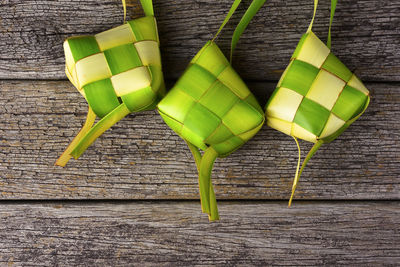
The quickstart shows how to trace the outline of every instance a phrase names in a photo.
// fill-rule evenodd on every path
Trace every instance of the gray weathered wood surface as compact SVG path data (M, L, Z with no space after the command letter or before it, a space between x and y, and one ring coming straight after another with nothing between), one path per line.
M1 0L0 5L0 266L126 266L134 264L157 266L191 266L210 265L243 266L295 265L396 266L400 261L400 137L400 3L396 0L339 0L333 28L333 52L365 81L372 94L372 101L366 113L333 143L323 146L309 164L302 177L296 196L298 200L290 210L286 207L296 162L297 149L291 138L265 127L241 149L226 159L217 159L213 175L222 220L211 224L200 210L198 199L197 177L192 157L185 145L162 121L156 112L145 112L129 116L108 131L77 161L71 161L65 169L53 166L55 160L79 129L86 115L87 105L70 83L65 81L62 42L67 37L79 34L93 34L121 24L122 12L120 0L93 1ZM312 11L312 0L288 1L268 0L266 5L250 24L235 52L234 65L264 106L302 33L306 30ZM181 74L187 63L204 43L215 33L232 1L196 0L186 1L154 0L159 26L164 69L170 84ZM324 41L327 32L329 0L322 0L318 11L314 30ZM235 16L217 41L228 54L230 33L240 16ZM128 15L132 18L143 15L137 0L128 2ZM303 157L311 145L302 142Z
M0 85L0 137L1 185L0 198L7 199L61 199L65 198L126 199L191 199L198 198L197 178L194 161L184 141L168 128L156 112L145 112L125 118L96 141L78 161L71 160L65 168L53 166L55 160L77 133L86 116L87 108L85 101L70 83L65 81L2 81ZM300 198L323 199L400 199L400 183L400 154L399 131L400 111L397 105L400 99L400 87L396 84L367 83L373 94L372 102L365 115L355 123L338 139L322 148L311 161L303 176L296 196ZM297 148L293 139L265 126L257 135L241 149L227 158L216 160L213 177L218 199L286 199L289 194L297 160ZM274 87L274 83L249 83L251 87L264 102ZM311 145L303 142L303 158Z
M57 1L35 0L2 0L0 4L1 13L0 28L0 78L30 78L65 79L62 43L65 38L73 35L97 33L122 23L122 12L121 1L115 0L100 1L64 0ZM396 0L342 0L338 5L333 26L333 50L339 58L365 80L376 81L400 81L400 2ZM292 1L268 0L265 6L250 24L239 44L235 56L234 65L243 77L254 80L275 80L279 78L301 36L306 30L311 18L313 1L306 0ZM214 34L223 20L231 2L230 0L216 1L211 0L191 1L155 0L155 10L158 22L165 73L168 78L177 78L194 55ZM320 1L314 31L325 41L328 28L329 1ZM218 41L224 51L228 52L229 41L233 27L241 16L237 15ZM128 1L130 18L138 17L142 12L136 1ZM244 7L239 8L244 12Z
M287 209L284 202L261 203L225 202L219 205L222 217L220 222L209 224L207 219L199 210L199 203L187 202L147 202L143 203L101 203L89 204L75 203L71 204L49 203L20 204L0 205L0 264L46 266L123 266L139 264L143 266L257 266L305 265L322 266L396 266L400 261L400 207L399 202L372 203L368 202L343 203L339 205L319 202L313 203L297 203L296 208Z

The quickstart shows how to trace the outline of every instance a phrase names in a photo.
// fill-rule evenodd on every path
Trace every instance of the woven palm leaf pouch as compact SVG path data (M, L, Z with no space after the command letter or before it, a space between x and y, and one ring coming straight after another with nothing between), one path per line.
M76 159L103 133L113 125L129 114L135 112L154 109L159 101L165 94L165 90L159 46L159 40L156 21L154 17L153 5L151 0L140 0L146 16L126 22L126 4L123 0L124 12L124 24L114 28L97 34L93 36L80 36L68 38L64 43L64 48L66 64L66 75L71 82L86 99L89 106L86 122L81 130L55 164L64 167L72 156ZM100 120L93 126L97 116Z
M292 188L292 192L289 202L290 207L301 174L310 159L322 144L330 142L335 139L363 114L369 104L370 98L369 91L357 77L331 52L331 26L336 7L337 0L331 0L331 11L327 46L311 31L319 0L314 0L314 12L312 20L307 31L300 40L288 66L284 72L274 92L266 105L266 115L267 125L293 137L299 150L299 156L296 173ZM300 148L297 138L315 143L311 149L300 167Z
M241 1L236 0L233 4L217 33L211 41L207 42L192 60L184 73L162 101L158 105L158 111L168 126L186 141L194 157L199 175L199 187L202 211L208 214L210 222L219 218L216 199L211 180L212 167L217 157L226 157L241 146L258 132L264 123L264 115L262 109L254 96L223 54L215 42L217 36L233 14ZM231 56L241 35L253 17L262 6L266 0L261 1L253 0L235 30L232 38L231 49ZM204 150L203 156L199 150Z

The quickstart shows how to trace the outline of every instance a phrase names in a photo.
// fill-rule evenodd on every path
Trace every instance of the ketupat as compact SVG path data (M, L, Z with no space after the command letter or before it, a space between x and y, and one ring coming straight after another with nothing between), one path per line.
M225 57L214 41L234 12L241 1L235 0L228 14L214 38L206 44L191 61L185 72L166 96L158 105L158 111L168 126L186 141L195 159L199 175L199 186L202 211L208 214L210 221L218 220L219 216L211 178L212 167L216 158L227 156L237 149L258 132L264 123L264 112L253 95ZM251 4L236 28L232 38L231 51L231 58L237 42L250 21L266 0L254 0ZM203 156L201 156L199 149L204 150Z
M123 0L124 14L124 24L93 36L81 36L68 38L64 43L64 47L66 62L66 75L71 82L86 99L89 106L86 122L81 130L57 161L55 165L64 166L72 156L77 159L101 134L130 113L135 112L154 109L159 101L165 94L165 89L161 63L157 26L151 0L140 0L146 16L144 17L125 22L126 12L126 4ZM97 115L101 120L92 128Z
M289 202L290 207L297 184L303 170L310 159L323 143L327 143L333 141L350 125L361 116L368 106L370 99L369 92L359 79L330 51L331 45L331 26L336 7L337 0L331 0L331 11L327 46L311 31L316 12L318 0L314 0L314 12L312 20L307 31L300 40L288 66L281 77L277 87L266 105L266 115L267 125L293 137L298 147L299 157L296 173L292 188L292 192ZM315 143L300 168L300 148L297 138Z

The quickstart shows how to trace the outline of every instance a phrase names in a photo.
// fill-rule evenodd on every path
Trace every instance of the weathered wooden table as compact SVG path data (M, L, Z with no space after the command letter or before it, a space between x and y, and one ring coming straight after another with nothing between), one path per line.
M216 223L209 223L207 218L200 210L196 172L192 157L184 142L167 127L156 112L145 112L127 117L106 133L77 161L72 161L64 168L53 166L55 160L79 129L86 115L87 103L65 78L62 42L67 36L96 33L122 23L122 8L119 0L90 1L2 0L0 7L0 265L64 266L79 265L153 265L157 266L220 265L398 265L400 261L400 41L400 2L396 0L343 0L339 2L333 26L333 52L362 78L372 94L372 101L366 113L333 143L323 146L310 163L301 180L293 207L288 209L287 204L297 159L297 149L292 139L265 126L251 141L229 158L216 160L213 177L222 219ZM311 17L313 0L294 1L268 0L266 5L254 19L238 45L233 64L264 106L300 37L305 31ZM154 0L158 19L164 68L169 86L178 78L191 58L216 31L232 1L194 0L190 1ZM330 1L324 0L320 4L314 30L321 37L326 36ZM231 23L217 41L226 53L229 49L229 38L235 23ZM128 15L132 18L143 15L137 1L128 1ZM303 142L304 152L311 146Z

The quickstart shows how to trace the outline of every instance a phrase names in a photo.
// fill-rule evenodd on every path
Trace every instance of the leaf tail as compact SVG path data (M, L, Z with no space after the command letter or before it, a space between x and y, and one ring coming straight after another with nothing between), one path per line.
M200 173L200 169L202 157L200 152L198 148L187 140L185 140L195 160L196 165L198 173L199 175ZM199 177L199 183L198 181L199 187L200 196L201 208L203 213L209 213L210 207L209 209L209 205L207 201L208 197L204 196L205 193L203 189L202 188L200 180L200 174Z
M132 112L123 103L117 107L112 111L104 117L93 127L86 134L80 141L72 151L71 154L75 159L78 159L89 146L101 135L108 129L120 120Z
M200 165L202 157L199 150L196 146L189 142L190 141L185 140L195 160L196 165L198 173L200 170Z
M300 146L296 137L292 136L296 143L298 150L298 160L295 177L293 182L291 196L289 200L288 207L290 207L292 202L295 191L298 183L299 177L299 173L301 158L301 150Z
M96 117L95 113L93 111L89 105L89 109L87 115L86 120L82 128L66 149L61 155L55 163L55 165L63 167L66 165L72 156L70 154L75 147L87 133L91 128L95 121Z
M209 216L209 220L212 221L219 220L219 216L216 198L211 180L211 176L213 165L218 155L218 154L212 147L208 147L205 152L202 158L200 166L199 176L199 180L201 192L201 196L206 204L207 212Z
M212 167L218 155L218 154L213 148L209 147L205 152L203 156L201 156L199 149L194 145L186 140L185 140L195 160L199 176L199 187L200 197L202 212L209 214L209 220L212 221L219 220L218 207L217 208L216 198L211 180Z
M288 207L291 207L292 201L301 175L308 162L313 156L323 143L324 142L320 140L315 143L307 155L300 168L301 151L300 148L299 144L296 137L292 136L297 144L299 156L298 154L298 166L297 164L296 174L293 182L291 196L289 200Z

